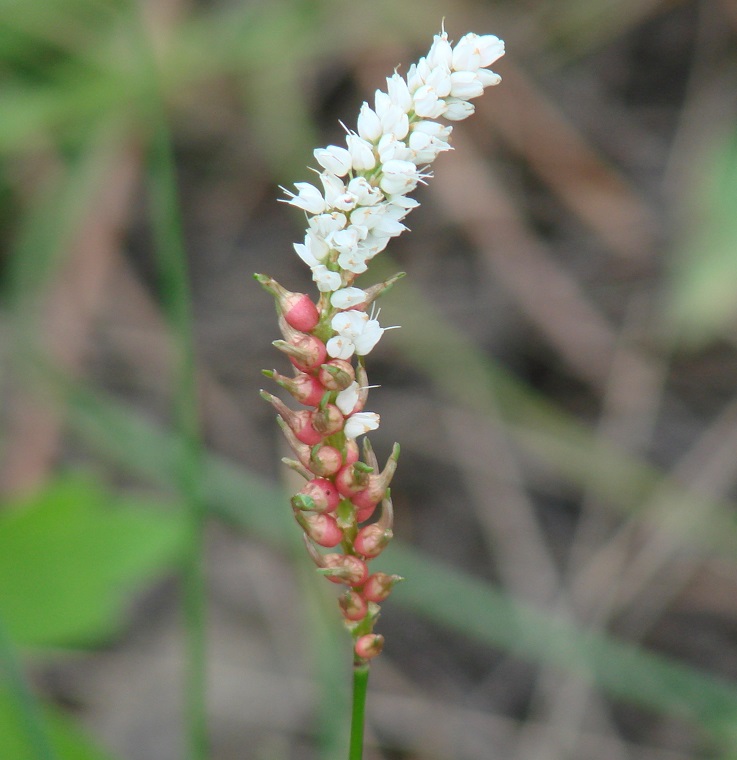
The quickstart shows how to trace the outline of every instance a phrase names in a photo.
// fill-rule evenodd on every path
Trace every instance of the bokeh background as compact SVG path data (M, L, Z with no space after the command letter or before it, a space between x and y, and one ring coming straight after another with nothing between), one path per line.
M370 356L371 408L382 414L382 427L370 437L381 459L401 441L400 468L392 486L398 539L376 563L407 578L387 601L378 627L388 641L372 672L367 725L367 760L687 760L737 757L737 341L737 3L733 0L481 0L373 2L342 0L0 0L0 273L1 281L0 758L171 760L197 756L197 632L206 634L206 703L212 760L344 758L349 702L350 650L338 620L334 591L306 563L286 500L294 485L279 460L287 453L269 408L258 396L263 369L287 365L270 344L277 335L273 303L250 277L264 271L295 291L311 289L308 273L290 246L304 234L301 214L277 201L280 186L311 179L312 148L335 142L395 66L402 72L426 50L443 19L452 40L471 30L505 38L508 54L493 67L504 79L453 132L455 152L441 155L406 232L378 259L367 284L400 270L409 273L382 301L382 324L397 324Z

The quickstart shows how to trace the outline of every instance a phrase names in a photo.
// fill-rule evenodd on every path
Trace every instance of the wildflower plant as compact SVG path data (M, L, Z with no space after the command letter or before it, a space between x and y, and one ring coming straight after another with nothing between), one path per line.
M275 298L282 338L272 344L290 360L295 372L289 376L270 369L263 371L304 407L295 411L275 395L262 390L260 395L278 411L277 421L296 457L282 460L306 479L304 486L290 499L294 516L303 532L306 549L323 576L344 587L338 606L354 643L354 701L350 759L361 758L364 706L369 662L381 652L385 639L373 630L382 604L401 577L369 570L369 563L382 552L392 538L393 510L389 486L397 466L400 446L396 443L382 470L366 436L360 448L356 439L379 427L379 414L365 410L370 387L365 360L389 327L381 327L376 302L404 273L368 287L357 287L356 280L368 270L371 260L407 228L402 222L419 203L408 195L432 176L427 169L439 154L449 150L452 126L436 120L459 121L474 113L471 101L502 79L487 68L504 54L504 43L494 35L466 34L453 46L444 30L435 36L429 52L401 76L397 71L387 79L386 91L376 90L373 108L365 101L360 108L355 131L346 128L345 146L332 145L314 150L320 186L299 181L284 201L306 212L307 228L303 242L293 244L298 257L310 268L319 296L316 303L307 294L290 292L265 274L254 277Z

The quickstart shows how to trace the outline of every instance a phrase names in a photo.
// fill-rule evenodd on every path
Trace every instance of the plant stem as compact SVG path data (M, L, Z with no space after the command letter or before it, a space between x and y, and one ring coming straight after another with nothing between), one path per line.
M173 159L168 131L162 117L152 143L150 158L153 221L165 309L170 322L178 362L174 404L176 423L181 443L177 465L178 486L187 512L188 537L183 575L183 610L186 632L186 654L187 668L185 690L187 724L189 736L189 757L193 760L204 760L207 756L205 622L206 598L204 568L204 508L201 492L202 451L199 428L195 365L192 337L192 322L186 260L176 195L176 183Z
M353 686L352 709L349 760L361 760L363 755L363 742L367 688L370 668L366 662L358 662L354 665L353 678Z
M191 297L183 228L178 198L175 162L159 74L144 17L136 18L137 39L146 81L142 94L142 106L152 128L147 155L147 176L150 194L152 227L163 308L170 328L175 358L173 412L179 440L175 465L175 479L187 516L187 542L182 573L186 660L184 694L189 760L205 760L208 756L208 738L206 712L206 642L205 627L206 597L204 563L204 534L206 509L202 493L203 450L199 420Z

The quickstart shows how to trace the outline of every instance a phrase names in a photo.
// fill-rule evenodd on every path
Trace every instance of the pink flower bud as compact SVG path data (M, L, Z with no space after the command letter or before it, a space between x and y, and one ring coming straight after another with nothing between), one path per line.
M355 439L347 439L344 448L344 463L348 465L352 464L358 461L360 452L358 445Z
M315 370L323 363L327 353L324 343L314 336L296 332L289 341L277 340L272 343L276 348L287 355L291 363L300 371L309 373Z
M342 465L342 455L340 451L334 447L327 445L313 447L311 451L309 459L305 466L316 475L323 477L329 477L338 472Z
M341 359L333 359L322 365L318 374L318 378L324 387L330 390L343 390L349 386L355 379L355 371L352 365L348 361Z
M357 557L351 555L333 554L325 554L322 559L324 568L328 568L331 571L325 573L326 577L332 582L337 583L343 583L350 586L360 586L365 582L368 576L368 569L364 561Z
M321 402L326 390L316 377L310 375L302 372L292 378L280 374L274 370L262 370L263 374L275 380L279 385L285 389L299 402L305 405L314 407L318 406Z
M315 305L306 294L296 293L291 293L287 299L283 307L284 317L289 324L296 329L304 332L308 332L314 329L317 325L319 321L319 314Z
M399 445L395 443L391 454L384 469L381 473L368 475L367 484L364 488L350 495L351 500L358 510L366 510L374 506L383 499L396 469L399 452ZM336 484L340 490L339 486L336 478Z
M371 601L376 603L380 603L386 599L395 585L404 579L400 576L396 575L388 575L379 571L369 576L361 592L362 597L367 601Z
M296 510L295 517L309 538L319 545L332 548L338 545L343 540L343 533L333 516L326 514L306 514Z
M361 523L365 522L370 519L373 515L378 504L374 504L356 510L356 519L357 523Z
M312 421L312 412L306 411L295 411L286 406L281 400L265 391L261 390L260 395L274 407L283 419L289 426L294 433L298 441L305 444L314 445L320 442L323 438L323 434L316 430Z
M312 447L299 441L294 432L281 416L277 416L277 421L289 444L302 465L315 475L322 477L328 477L335 474L343 465L343 460L341 452L332 446L318 444Z
M365 526L359 530L354 541L354 548L357 553L367 558L373 558L379 555L387 546L393 535L392 531L383 527L377 523Z
M354 650L357 656L364 660L369 660L379 655L383 649L384 639L383 635L373 633L364 635L358 638L355 644Z
M344 424L344 418L338 407L333 404L327 404L322 408L317 410L312 413L312 426L325 437L329 436L341 430Z
M341 495L347 498L351 498L356 494L367 488L369 474L365 471L363 463L354 462L354 463L343 466L338 473L335 479L335 483L338 490Z
M304 509L320 513L334 511L338 506L340 499L339 494L334 484L325 478L314 478L307 483L292 499L292 505L297 509ZM297 502L295 505L295 498Z
M349 589L339 598L338 602L344 617L349 621L358 621L363 619L366 615L368 611L368 607L367 603L358 592Z
M265 275L255 274L254 278L269 292L275 297L278 310L290 326L303 332L308 332L314 329L319 321L319 314L315 305L306 294L290 292L273 279Z

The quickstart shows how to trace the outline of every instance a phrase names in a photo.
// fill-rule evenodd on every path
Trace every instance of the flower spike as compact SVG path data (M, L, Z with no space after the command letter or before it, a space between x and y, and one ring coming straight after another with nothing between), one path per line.
M393 238L408 230L404 220L419 203L409 195L433 176L428 166L441 154L451 150L452 123L474 114L473 100L501 80L489 67L504 54L504 43L493 35L466 34L454 45L442 26L425 57L409 67L406 77L395 71L372 99L361 106L354 129L346 128L345 143L315 149L316 183L296 182L293 192L284 188L284 202L302 211L308 219L304 237L293 249L309 269L319 297L290 291L265 274L253 275L260 285L274 297L282 339L272 343L295 367L294 378L269 370L263 371L305 408L297 412L265 390L260 393L277 411L277 421L297 459L282 460L307 481L291 500L295 519L302 530L306 548L322 575L346 588L338 604L353 639L356 664L365 665L382 651L383 637L373 632L380 605L402 577L379 572L369 573L368 564L388 546L393 534L393 507L389 488L397 467L399 444L395 444L382 471L366 434L379 427L379 414L366 410L370 388L365 361L391 327L381 326L376 301L404 276L403 271L382 282L366 286L356 282ZM378 518L368 523L378 509ZM324 553L320 547L336 550Z

